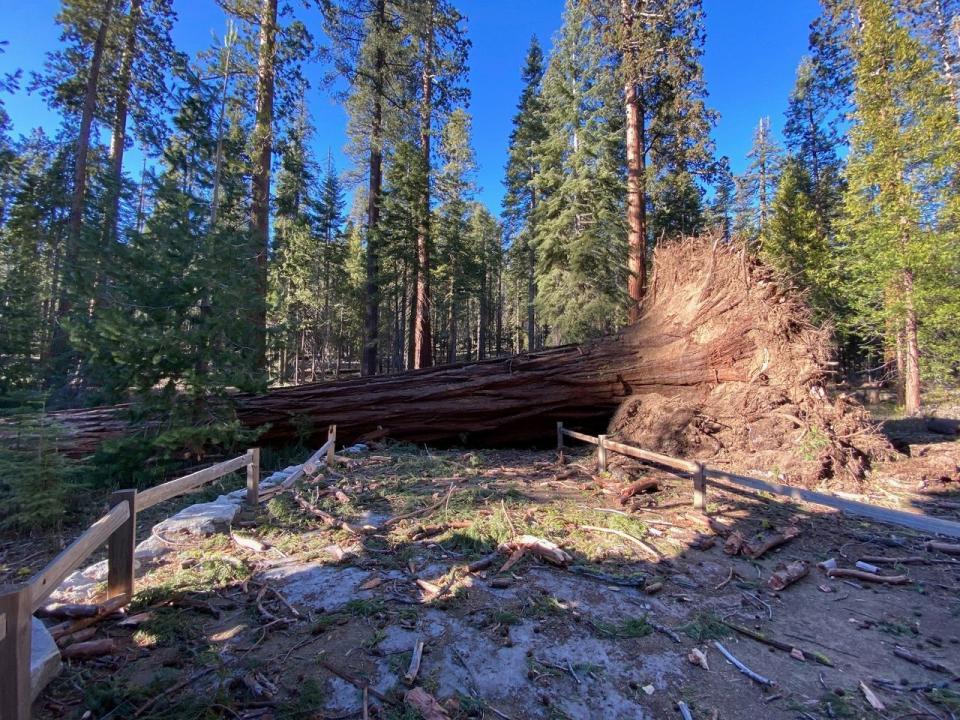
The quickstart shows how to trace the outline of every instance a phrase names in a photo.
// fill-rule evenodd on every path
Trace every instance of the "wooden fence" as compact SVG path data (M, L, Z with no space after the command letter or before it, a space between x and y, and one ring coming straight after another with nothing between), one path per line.
M29 720L31 713L31 648L32 616L45 602L52 592L94 552L106 542L108 548L107 600L123 596L127 603L133 597L135 576L136 517L138 512L162 502L199 489L206 484L246 467L246 501L253 507L267 494L259 491L260 449L252 448L242 455L143 491L119 490L110 495L111 509L26 583L0 586L0 720ZM330 426L327 442L307 462L317 462L322 458L332 464L336 438L336 426Z
M679 459L609 440L606 435L592 436L566 429L561 422L557 422L557 448L563 449L565 436L598 446L598 460L601 471L607 468L607 452L611 451L687 474L693 479L693 504L696 509L706 513L707 486L721 487L734 485L840 510L845 513L887 523L895 524L931 534L960 538L960 523L910 512L863 503L828 494L766 481L751 477L707 468L702 462Z

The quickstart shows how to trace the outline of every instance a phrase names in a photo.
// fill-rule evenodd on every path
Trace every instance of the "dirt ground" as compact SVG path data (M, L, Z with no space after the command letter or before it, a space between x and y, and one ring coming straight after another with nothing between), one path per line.
M660 490L620 502L617 493L625 479L598 473L587 449L571 449L560 463L556 452L442 451L395 445L366 454L300 487L305 506L284 494L243 517L233 531L265 541L269 548L254 552L221 535L178 545L162 566L142 580L130 610L98 625L98 636L117 640L116 655L70 662L34 706L40 718L362 718L366 701L370 717L420 718L404 697L412 685L426 691L452 718L682 718L678 703L685 703L693 718L955 718L960 712L960 560L924 549L925 538L910 531L842 517L825 509L711 487L708 502L714 530L692 512L690 480L639 467L640 476L660 479ZM871 500L960 520L960 443L914 433L910 459L876 469ZM559 567L527 554L505 572L498 572L510 553L500 553L487 569L469 573L466 566L523 533L556 542L572 559ZM865 557L908 560L881 564L881 575L908 575L902 586L828 578L815 564L832 558L843 568ZM800 535L755 559L724 552L730 533L753 542L791 527ZM766 584L778 565L802 560L810 564L810 574L780 592ZM770 684L750 679L725 659L716 643ZM412 683L405 680L417 642L423 641L422 662ZM744 634L743 629L782 644L779 650ZM939 669L929 669L894 654L896 649ZM707 667L690 662L693 649L701 650Z

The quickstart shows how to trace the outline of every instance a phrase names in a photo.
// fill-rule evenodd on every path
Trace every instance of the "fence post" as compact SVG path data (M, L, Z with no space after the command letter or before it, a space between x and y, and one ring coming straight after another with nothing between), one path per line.
M0 586L0 716L5 720L30 720L32 699L31 677L30 673L32 632L32 613L29 584Z
M336 429L338 427L334 424L329 426L328 431L328 439L329 445L327 451L326 463L328 467L332 467L334 463L335 457Z
M256 507L258 503L259 499L260 461L260 448L251 448L248 452L249 460L247 467L246 487L247 491L246 499L248 504L252 507Z
M599 470L604 473L607 469L607 450L605 442L607 437L606 435L598 435L598 456Z
M707 509L706 498L706 489L705 466L702 462L696 461L697 470L693 475L694 488L693 505L696 510L706 513Z
M556 424L557 450L560 451L564 448L563 422L558 421Z
M123 503L128 503L129 515L126 521L111 534L108 540L108 599L124 594L131 600L134 594L135 572L135 561L134 554L136 542L136 490L128 489L113 492L110 497L111 508Z

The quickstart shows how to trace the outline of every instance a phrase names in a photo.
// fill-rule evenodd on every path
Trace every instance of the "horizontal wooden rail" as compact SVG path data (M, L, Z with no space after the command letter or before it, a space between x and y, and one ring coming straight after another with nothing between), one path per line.
M627 456L661 465L689 473L696 473L699 469L699 464L695 462L679 459L627 445L604 438L604 444L606 448Z
M863 503L797 487L774 483L747 476L707 468L703 463L675 458L610 440L604 435L595 437L566 429L560 421L557 426L557 437L558 449L562 449L564 436L599 445L599 463L601 470L606 470L606 451L612 451L638 459L690 473L694 482L694 507L706 512L706 488L708 484L723 488L727 483L836 509L848 514L910 528L931 534L960 538L960 523L939 518Z
M102 545L108 543L108 570L107 593L111 599L121 595L129 601L134 593L136 522L137 512L179 495L193 491L205 484L245 467L247 471L247 498L256 504L259 493L259 449L253 448L242 455L138 493L134 490L119 490L111 495L111 510L99 519L28 582L13 586L0 587L0 720L29 720L31 712L31 616L78 566ZM332 426L328 442L322 450L331 458L336 429Z
M562 428L561 431L563 435L595 445L599 444L599 438L564 428Z
M47 565L45 569L29 581L31 611L37 610L63 580L70 574L96 549L107 542L113 532L123 525L131 515L127 504L118 504L97 521Z
M801 488L769 482L750 477L722 471L708 469L706 473L709 484L722 487L724 483L715 483L709 481L717 480L810 503L833 508L849 514L865 517L873 520L895 524L928 533L960 538L960 523L939 518L859 502Z
M249 451L243 455L217 464L182 477L140 492L137 497L137 510L141 511L152 506L180 495L197 489L207 483L245 467L253 461L253 454Z

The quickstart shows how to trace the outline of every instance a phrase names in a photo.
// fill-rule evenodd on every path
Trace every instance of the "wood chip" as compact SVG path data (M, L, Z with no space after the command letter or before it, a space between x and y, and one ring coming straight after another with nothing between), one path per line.
M449 720L449 716L436 699L422 688L417 687L408 691L404 697L404 702L419 713L424 720Z
M884 704L871 688L862 681L859 682L859 687L866 700L874 710L881 712L887 710Z

